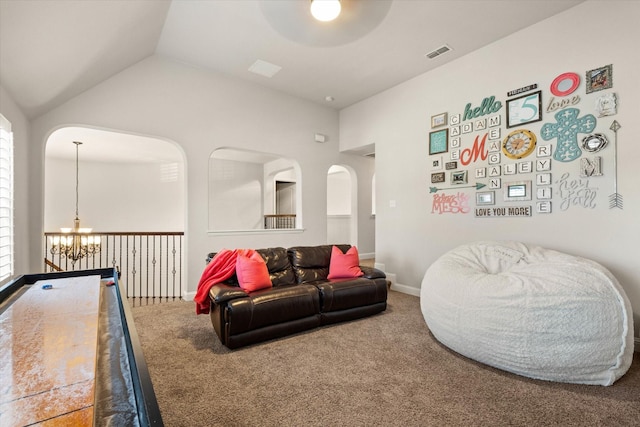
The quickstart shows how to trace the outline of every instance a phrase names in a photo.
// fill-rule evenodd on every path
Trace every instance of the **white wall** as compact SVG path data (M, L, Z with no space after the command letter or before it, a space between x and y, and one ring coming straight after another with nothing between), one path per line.
M185 154L186 200L187 292L194 292L204 266L206 254L223 248L289 246L300 244L320 244L326 242L326 172L331 164L348 164L362 176L360 194L370 193L370 179L373 169L371 159L340 153L338 147L338 113L331 109L254 85L233 80L153 55L33 121L30 142L33 149L29 161L30 174L34 182L30 209L17 213L29 217L29 235L36 243L29 249L36 269L39 265L43 227L44 189L44 145L49 134L58 128L69 125L87 126L154 137L175 142ZM300 164L303 201L304 232L251 233L227 235L208 233L208 167L210 154L219 147L230 147L270 153L295 160ZM363 252L373 252L373 222L361 221L359 235L365 238L359 242ZM313 140L315 132L329 136L326 143L320 145ZM370 197L360 201L363 207L360 211L368 211Z
M141 163L118 163L79 161L79 216L82 227L92 227L95 232L151 232L184 231L184 172L181 164ZM45 184L44 225L45 231L56 232L61 227L72 227L75 214L75 160L67 160L48 158L46 162L45 175Z
M344 243L352 243L351 234L351 224L352 220L351 209L352 197L351 193L352 185L349 171L343 167L334 165L329 170L327 177L327 244Z
M431 263L446 251L464 243L484 239L519 240L594 259L609 268L620 281L631 301L635 314L636 331L640 330L640 265L638 256L640 197L640 176L637 171L640 149L637 138L640 133L640 87L637 76L640 63L638 52L640 3L624 1L588 1L574 8L494 43L473 53L341 111L340 116L341 149L350 149L372 143L376 143L376 261L384 264L387 272L396 274L398 283L408 292L418 293L423 275ZM573 206L561 212L558 187L554 184L553 213L535 214L529 218L475 218L473 214L432 214L434 195L429 192L431 171L427 145L431 116L444 112L462 113L467 103L478 106L485 97L494 96L504 104L508 91L536 82L543 93L543 109L550 96L549 87L555 76L571 71L583 76L587 70L613 63L613 89L619 100L619 111L617 115L601 120L597 129L613 140L614 135L607 127L614 118L623 126L618 132L618 192L624 196L624 210L608 208L608 195L613 192L613 144L601 152L605 162L605 177L590 179L590 186L597 189L596 208L589 209ZM586 96L583 82L578 91L583 100L577 107L584 113L593 112L595 96ZM553 170L555 181L561 172L571 169L575 177L578 162L561 166L558 161ZM544 113L543 121L526 126L538 134L542 124L553 121L552 114ZM460 190L473 199L475 193L470 189ZM502 124L502 137L508 132ZM474 183L472 166L470 183Z
M264 168L262 164L212 158L210 159L209 190L210 203L209 208L209 230L247 230L263 228L263 184Z
M328 173L327 178L327 215L351 215L351 179L348 171L341 167L335 167L337 171Z

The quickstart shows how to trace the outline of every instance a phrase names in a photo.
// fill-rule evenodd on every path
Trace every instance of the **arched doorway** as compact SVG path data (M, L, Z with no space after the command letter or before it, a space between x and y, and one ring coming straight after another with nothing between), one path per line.
M327 175L327 244L346 243L353 245L357 245L358 235L358 228L357 219L358 215L357 202L357 180L355 172L350 166L342 165L332 165L329 169Z
M184 232L186 228L186 189L184 153L177 144L162 139L86 127L64 127L52 132L45 145L44 198L44 261L46 270L73 270L99 268L117 268L128 297L181 298L185 279L186 252L184 248Z

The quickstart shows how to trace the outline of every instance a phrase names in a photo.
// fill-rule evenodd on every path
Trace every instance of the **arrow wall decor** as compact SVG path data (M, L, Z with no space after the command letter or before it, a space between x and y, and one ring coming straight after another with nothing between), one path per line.
M430 193L435 193L438 191L451 189L470 188L480 189L486 186L486 184L478 183L474 184L476 185L466 186L460 186L448 187L444 188L430 187Z
M622 126L615 120L611 123L610 129L615 133L614 142L614 192L609 197L609 205L610 209L616 208L623 209L623 199L622 194L618 193L617 186L617 132Z

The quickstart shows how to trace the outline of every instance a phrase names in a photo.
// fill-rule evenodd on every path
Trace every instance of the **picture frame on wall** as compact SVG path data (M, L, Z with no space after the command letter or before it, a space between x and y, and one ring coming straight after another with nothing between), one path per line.
M468 183L468 173L467 169L462 171L457 171L451 172L451 184L464 184Z
M436 131L429 132L429 155L443 153L448 151L448 138L449 132L448 128L440 130Z
M482 191L484 192L480 192L476 193L476 205L482 206L483 205L493 205L495 204L495 200L494 191Z
M432 116L431 119L431 128L436 128L444 126L447 124L447 113L445 112L446 113L441 113L437 115Z
M525 181L519 181L509 182L504 185L504 201L527 201L532 199L531 186L531 180Z
M432 173L431 176L431 183L444 183L446 178L446 176L444 172L440 172L436 173Z
M431 159L432 170L442 170L443 168L443 160L442 156L438 156Z
M541 91L538 91L515 98L506 100L506 127L510 128L523 125L529 123L537 122L542 120L542 100Z
M601 90L608 89L612 87L612 64L610 64L605 66L590 70L586 72L586 94L593 92Z

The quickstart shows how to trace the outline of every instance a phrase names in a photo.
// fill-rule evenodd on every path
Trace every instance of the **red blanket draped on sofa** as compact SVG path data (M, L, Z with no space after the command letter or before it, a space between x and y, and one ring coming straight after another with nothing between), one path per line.
M196 314L207 314L210 312L209 291L214 284L219 283L229 278L235 273L236 261L239 255L250 257L255 251L251 249L236 249L232 250L224 249L217 253L205 268L198 285L196 295L193 300L196 302Z

